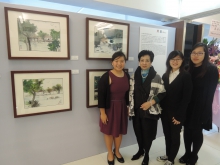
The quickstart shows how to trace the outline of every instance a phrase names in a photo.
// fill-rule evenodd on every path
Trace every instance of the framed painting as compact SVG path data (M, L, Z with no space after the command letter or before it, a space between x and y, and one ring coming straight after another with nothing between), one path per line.
M8 59L61 59L65 60L70 59L69 42L69 16L67 15L35 11L21 9L5 7L5 19L7 39L8 55Z
M121 51L126 55L126 59L128 59L129 41L129 31L130 25L126 23L124 23L109 21L97 19L90 18L86 18L86 59L97 59L95 60L111 59L112 55L117 51Z
M58 112L68 111L72 110L72 106L71 83L71 70L49 70L45 71L11 71L12 91L13 100L14 114L15 118L35 115L51 113Z
M112 69L87 69L86 72L86 87L87 95L86 93L87 101L87 108L96 107L98 106L98 84L101 77L104 73ZM124 69L125 72L128 72L128 69Z

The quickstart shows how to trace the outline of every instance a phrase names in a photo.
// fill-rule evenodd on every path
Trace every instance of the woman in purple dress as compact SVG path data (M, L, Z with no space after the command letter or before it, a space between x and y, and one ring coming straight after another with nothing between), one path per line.
M109 165L114 165L114 155L120 163L124 163L124 160L122 156L119 151L120 146L122 139L122 135L126 134L127 132L128 116L128 112L127 105L129 105L129 81L130 77L128 73L124 71L125 62L126 58L123 52L115 52L112 57L112 63L113 69L103 74L99 82L98 89L98 107L100 110L100 131L104 134L104 138L107 149L108 150L107 161ZM113 151L111 150L114 142L114 147Z

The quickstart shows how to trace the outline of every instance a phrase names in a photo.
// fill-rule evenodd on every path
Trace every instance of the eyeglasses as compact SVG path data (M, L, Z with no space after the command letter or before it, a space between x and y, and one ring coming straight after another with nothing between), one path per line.
M204 52L200 52L196 53L197 52L191 52L191 56L197 56L195 55L200 56L201 56L205 53Z
M174 62L175 61L179 62L183 60L181 59L170 59L170 61Z

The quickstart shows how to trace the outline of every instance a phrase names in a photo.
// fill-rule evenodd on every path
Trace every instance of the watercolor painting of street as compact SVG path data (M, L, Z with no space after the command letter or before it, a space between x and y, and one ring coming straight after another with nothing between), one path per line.
M70 59L69 36L69 15L37 11L20 9L18 8L13 8L5 7L5 19L7 40L8 56L9 59L63 59L67 60Z
M96 25L94 31L94 53L106 53L113 54L117 51L122 51L123 35L123 30L117 29L112 29L113 25L108 23L100 23Z
M39 51L43 52L50 51L60 52L61 47L60 42L60 26L59 22L48 22L37 20L23 20L22 18L18 18L17 20L18 28L19 50L22 51Z

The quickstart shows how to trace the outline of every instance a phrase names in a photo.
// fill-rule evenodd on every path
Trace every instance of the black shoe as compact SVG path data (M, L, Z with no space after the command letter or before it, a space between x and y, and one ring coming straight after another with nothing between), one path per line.
M141 165L148 165L148 162L144 162L144 160Z
M186 165L196 165L194 164L186 163Z
M113 149L113 153L116 158L118 161L118 162L123 163L125 162L123 157L119 158L117 157L115 153L115 149Z
M108 165L114 165L114 157L113 160L111 161L108 160L108 153L107 155L107 159Z
M184 155L179 159L179 163L184 164L188 163L189 159Z
M189 162L188 160L189 165L195 165L198 159L198 155L192 154L190 156Z
M143 151L139 151L134 155L133 156L131 159L132 160L137 160L141 157L144 156L144 151L142 150Z
M144 158L141 165L148 165L149 161L149 155L147 154L148 155L145 154Z

